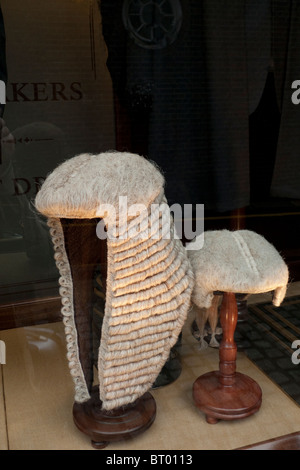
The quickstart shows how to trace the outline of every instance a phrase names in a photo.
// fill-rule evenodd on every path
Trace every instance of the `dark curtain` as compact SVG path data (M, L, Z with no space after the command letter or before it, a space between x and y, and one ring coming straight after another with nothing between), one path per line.
M175 23L175 34L158 47L152 47L135 36L133 30L148 33L140 27L143 19L147 27L162 25L163 17L177 2L162 0L152 1L152 17L143 9L144 1L101 0L100 4L103 24L103 33L108 49L108 65L116 95L128 112L131 121L139 124L136 129L141 129L141 123L144 119L147 139L144 152L161 167L166 179L166 194L170 203L204 203L207 210L228 211L249 205L251 198L251 184L257 181L256 172L265 178L267 193L270 189L274 164L275 168L272 190L281 195L283 177L291 191L293 186L299 188L299 164L293 160L293 152L283 152L289 146L297 152L297 141L300 137L292 134L300 118L300 111L294 106L291 115L290 83L300 77L297 71L300 62L296 55L299 31L298 6L296 1L262 0L188 0L181 0ZM261 107L269 101L271 105L267 110L272 117L274 107L280 119L279 137L277 120L272 128L268 127L268 113L261 114ZM295 169L292 180L280 170L281 166L286 167L287 157ZM130 11L136 12L133 26L125 19ZM279 138L276 159L273 155ZM262 148L266 153L261 161ZM143 14L138 16L138 7ZM158 43L160 38L155 28ZM293 122L297 111L299 115Z
M274 69L276 90L279 110L281 115L273 179L271 189L271 194L278 197L300 199L300 105L296 105L292 103L291 97L294 90L290 87L295 80L300 80L300 2L296 0L287 1L273 0L273 29L274 33L273 40Z

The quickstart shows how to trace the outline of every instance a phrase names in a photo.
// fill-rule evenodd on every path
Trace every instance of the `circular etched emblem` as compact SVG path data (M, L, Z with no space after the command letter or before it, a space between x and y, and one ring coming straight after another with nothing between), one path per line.
M161 49L174 42L180 29L182 21L182 12L179 0L125 0L123 6L123 20L125 27L136 44L144 48L155 49Z

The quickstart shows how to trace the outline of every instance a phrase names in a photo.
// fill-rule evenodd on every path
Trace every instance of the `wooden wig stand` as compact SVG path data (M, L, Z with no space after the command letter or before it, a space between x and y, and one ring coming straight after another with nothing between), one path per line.
M93 290L93 278L96 266L100 266L104 286L106 285L107 267L107 242L98 238L96 234L96 226L100 219L61 219L65 241L65 246L71 270L73 285L74 310L80 361L91 398L83 403L74 403L73 410L73 416L74 422L78 429L89 436L93 447L100 450L105 447L111 442L131 438L149 428L155 419L156 411L156 403L149 391L132 404L110 411L103 410L101 401L99 397L99 385L93 385L93 351L92 328Z
M261 405L262 397L262 391L258 384L252 379L246 375L236 372L236 363L237 347L234 341L234 334L237 322L238 314L236 298L234 293L224 292L221 307L220 319L223 335L219 350L219 370L207 373L201 376L194 382L193 389L193 396L196 406L205 413L207 422L211 424L217 423L220 419L227 420L232 420L247 417L258 411Z

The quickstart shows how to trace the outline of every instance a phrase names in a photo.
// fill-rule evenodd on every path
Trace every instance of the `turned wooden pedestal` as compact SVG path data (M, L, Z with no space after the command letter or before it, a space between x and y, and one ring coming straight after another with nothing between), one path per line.
M238 312L235 294L224 292L223 297L220 315L220 321L223 332L223 335L219 350L219 370L210 372L198 377L194 383L193 388L193 396L195 404L201 411L205 413L207 422L211 424L217 423L220 419L225 420L231 420L243 418L249 416L258 411L261 405L262 397L262 391L258 384L252 379L246 375L236 372L236 363L237 349L234 339L234 334L237 322Z
M96 234L96 226L100 219L61 219L65 242L66 251L71 270L73 287L74 314L76 326L80 361L90 395L90 399L83 403L73 403L73 419L78 429L91 438L93 448L101 449L105 447L111 442L131 438L149 428L156 416L156 404L152 395L148 392L132 404L110 411L102 410L102 403L99 396L99 386L93 386L94 381L93 372L94 368L93 353L92 325L93 315L93 278L96 266L100 267L104 286L106 285L107 269L107 249L106 240L99 239Z
M90 437L92 446L97 449L103 449L111 442L124 440L132 438L148 429L154 421L156 414L156 403L152 396L149 392L144 395L131 405L110 411L102 410L98 387L93 387L90 400L82 404L74 403L73 410L73 416L74 422L78 429Z

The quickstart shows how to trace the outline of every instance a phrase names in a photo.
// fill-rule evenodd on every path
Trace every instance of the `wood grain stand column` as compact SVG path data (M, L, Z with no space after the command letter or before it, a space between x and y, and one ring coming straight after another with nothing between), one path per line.
M237 348L234 339L234 334L237 322L238 314L235 293L224 292L221 307L220 319L223 335L219 350L219 370L210 372L201 376L194 382L193 389L193 396L195 404L201 411L205 413L207 422L211 424L217 423L220 419L227 420L231 420L243 418L249 416L258 411L261 405L262 397L262 391L258 384L251 378L246 375L236 372L236 364Z

